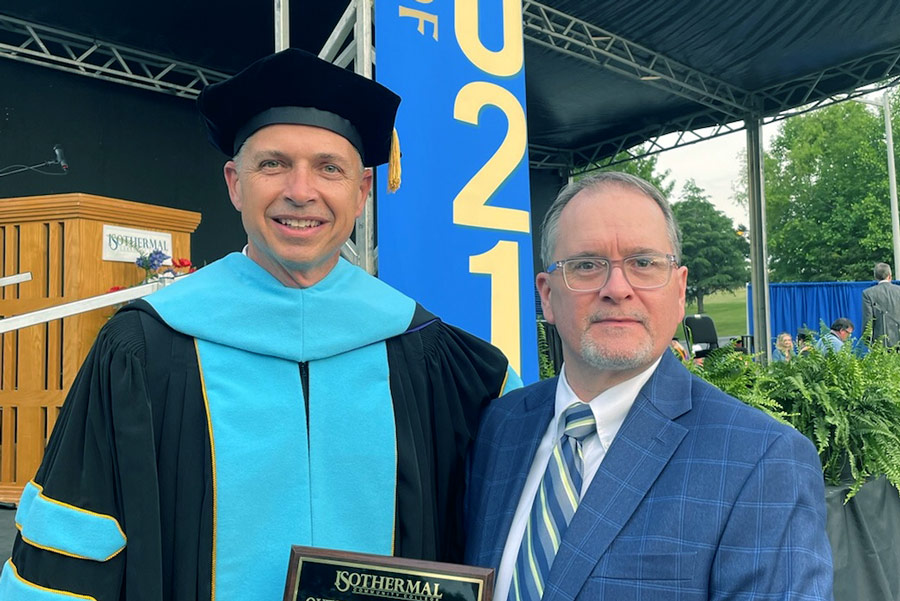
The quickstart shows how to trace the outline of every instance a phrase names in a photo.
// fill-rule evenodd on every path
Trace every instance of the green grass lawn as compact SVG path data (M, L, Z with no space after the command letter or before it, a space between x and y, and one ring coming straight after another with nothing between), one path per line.
M732 292L720 292L704 298L704 313L711 316L714 322L718 336L723 337L739 336L747 334L746 310L746 287L741 287ZM692 314L697 312L697 307L694 303L686 305L686 314ZM680 339L684 340L684 334L680 326L676 334Z

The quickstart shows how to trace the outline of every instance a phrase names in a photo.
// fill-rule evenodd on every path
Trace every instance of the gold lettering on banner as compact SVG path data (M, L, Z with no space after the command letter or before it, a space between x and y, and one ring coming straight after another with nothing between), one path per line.
M478 126L482 107L493 106L501 110L507 120L506 135L497 149L462 188L453 201L453 224L510 232L530 233L530 212L526 210L488 205L489 200L520 167L527 148L526 118L522 104L506 86L507 82L472 81L460 88L454 103L454 118L459 121ZM454 32L461 50L474 67L491 76L506 78L521 73L524 63L522 4L519 0L491 0L502 2L501 18L479 23L481 0L455 0ZM513 368L521 374L522 327L520 321L519 243L501 239L488 251L470 256L469 272L491 277L491 342L505 353ZM487 49L482 42L480 31L501 27L503 48L496 50Z
M432 24L432 36L434 40L438 41L438 17L437 15L403 6L399 6L399 17L410 17L418 20L417 30L421 35L425 35L425 22ZM421 2L423 0L417 0Z
M455 0L455 25L456 37L463 52L472 64L483 71L501 77L512 76L520 71L524 63L523 38L522 5L521 0L502 0L502 16L503 46L501 50L493 51L488 49L482 44L479 34L479 0Z
M525 210L487 205L489 199L515 170L525 155L527 140L525 115L521 105L512 93L497 84L477 81L465 85L458 93L454 106L454 119L474 125L479 123L482 107L493 106L501 110L507 119L507 130L506 135L497 150L459 192L453 202L453 220L454 224L527 233L530 229L530 214Z
M519 292L519 247L516 241L500 241L488 251L479 255L470 256L469 267L470 273L484 274L491 276L491 342L503 351L513 369L519 374L521 370L521 346Z
M366 574L344 570L337 570L334 585L335 589L342 593L350 591L354 594L364 595L386 599L394 599L400 601L441 601L443 594L440 590L440 583L418 579ZM312 598L305 601L327 601Z

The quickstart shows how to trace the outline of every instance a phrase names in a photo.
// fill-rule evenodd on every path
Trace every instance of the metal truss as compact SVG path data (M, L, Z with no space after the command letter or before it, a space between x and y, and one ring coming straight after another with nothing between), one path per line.
M753 106L753 95L747 91L694 69L592 24L532 0L524 0L523 5L523 24L525 40L577 58L696 102L723 116L720 121L741 119Z
M373 77L373 67L375 60L375 51L373 45L373 16L374 4L368 0L351 0L320 51L319 57L342 67L348 67L352 62L355 72L370 79ZM374 186L369 193L363 212L356 221L353 240L347 240L341 248L343 258L361 267L371 274L377 274L377 262L378 256L375 235L376 230Z
M685 119L683 129L674 126L670 123L656 125L595 145L573 150L534 145L529 145L529 160L531 168L568 169L580 168L599 169L645 156L688 145L742 130L744 126L742 120L714 126L702 127L691 123L701 118L706 125L708 119L705 113L698 113ZM678 133L673 139L669 134Z
M530 167L569 169L576 167L602 168L636 158L713 138L744 129L744 119L763 116L765 124L898 84L900 80L900 47L892 48L755 92L749 92L705 74L589 23L532 0L524 0L523 5L524 36L526 40L623 75L695 102L706 108L678 118L573 150L536 145L529 145ZM680 132L675 138L665 135Z
M686 117L680 120L659 124L594 145L574 150L535 145L529 145L529 155L530 167L534 169L558 169L571 170L575 168L590 170L604 168L638 158L707 140L746 129L744 121L739 121L700 128L694 122L700 119L708 122L708 114L700 112ZM834 94L803 105L787 109L762 119L763 124L771 123L900 85L900 73L884 80L859 87L851 91Z
M0 14L0 57L21 61L104 80L183 97L196 97L205 85L226 79L227 75L216 71L172 60L138 50L100 41L84 36L27 22Z
M758 95L763 115L770 115L783 112L796 107L810 106L810 110L819 107L821 102L828 104L895 85L900 78L900 45L781 84L764 89ZM883 82L876 88L867 90L858 94L853 91L874 82ZM774 105L769 105L774 100Z
M531 169L570 169L574 164L573 152L564 149L534 144L528 144L528 151L529 165Z

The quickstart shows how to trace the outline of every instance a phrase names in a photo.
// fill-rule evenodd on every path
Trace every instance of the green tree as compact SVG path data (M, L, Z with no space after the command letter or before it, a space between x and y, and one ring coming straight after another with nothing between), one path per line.
M689 179L684 186L679 200L672 207L682 233L682 263L688 267L687 300L697 302L698 312L703 312L703 298L713 292L731 290L746 283L749 276L748 265L749 245L746 239L738 233L731 219L714 207L705 191L696 184L693 179Z
M667 181L671 174L671 170L667 169L661 172L657 170L658 154L647 155L618 164L603 170L614 170L624 172L637 176L654 185L666 198L670 198L675 187L675 181Z
M739 164L738 178L731 183L732 194L731 199L734 204L749 211L749 205L747 152L746 148L741 148L738 152L735 157ZM777 161L768 153L764 153L763 159L764 163L764 173L769 175L777 166Z
M637 158L628 160L629 155L644 153L644 147L638 147L628 153L620 153L613 159L625 161L606 167L602 167L598 171L618 171L627 173L637 176L654 185L666 198L670 198L675 187L675 181L668 181L672 170L658 171L657 167L658 159L658 154L641 156ZM595 165L581 173L587 173L598 170ZM576 180L580 174L575 174Z
M785 120L774 140L765 164L766 213L770 276L771 281L814 281L870 279L872 264L877 261L890 261L892 250L885 139L883 115L857 102L846 102ZM895 92L892 112L896 126L900 97Z

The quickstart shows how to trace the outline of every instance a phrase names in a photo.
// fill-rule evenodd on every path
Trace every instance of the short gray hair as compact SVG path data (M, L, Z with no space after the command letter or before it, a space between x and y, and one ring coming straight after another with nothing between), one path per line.
M875 264L874 271L875 280L882 281L891 277L892 273L890 265L886 263L880 262Z
M232 160L235 164L238 170L238 171L242 170L242 166L244 155L244 151L246 144L246 139L241 145L238 151L232 158Z
M570 183L561 190L549 209L543 221L541 244L541 258L544 269L551 265L558 236L559 222L561 214L566 205L579 193L585 190L593 190L615 185L633 189L656 202L664 215L668 237L677 263L681 258L681 249L679 229L670 205L662 193L653 185L639 177L621 172L599 172Z

